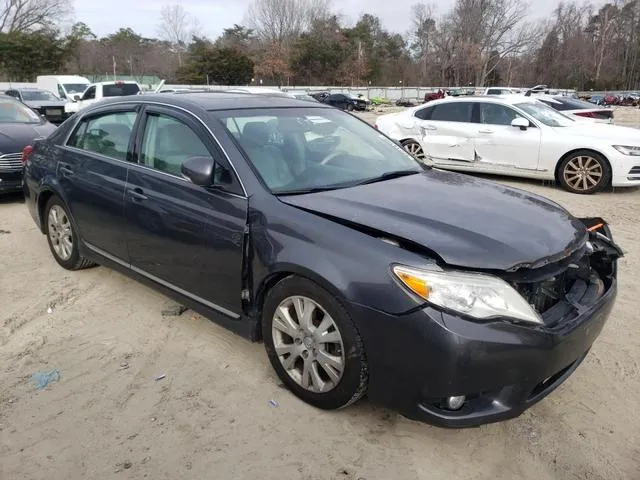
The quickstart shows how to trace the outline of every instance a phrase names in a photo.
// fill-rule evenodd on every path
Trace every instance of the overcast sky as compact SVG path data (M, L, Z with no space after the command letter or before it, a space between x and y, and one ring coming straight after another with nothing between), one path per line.
M129 27L143 36L156 37L161 5L176 3L171 0L109 0L75 0L75 19L85 23L100 37L118 30L122 27ZM334 0L334 10L343 14L349 21L354 22L361 13L371 13L379 16L383 21L385 27L392 31L405 34L410 28L409 14L411 6L419 0ZM206 36L214 38L220 34L224 28L230 27L235 23L241 24L247 7L251 0L181 0L181 4L187 11L198 19ZM548 15L558 4L560 0L535 0L531 9L532 17L540 17ZM437 13L441 14L447 11L455 0L438 0Z

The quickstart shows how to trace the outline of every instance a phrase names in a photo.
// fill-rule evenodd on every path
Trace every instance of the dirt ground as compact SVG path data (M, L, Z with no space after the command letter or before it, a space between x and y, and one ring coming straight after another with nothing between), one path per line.
M268 363L262 344L251 344L189 311L178 317L161 316L169 302L164 296L104 267L73 273L62 270L54 261L19 196L0 199L0 480L153 479L348 479L352 480L473 479L640 479L640 325L638 321L640 291L639 190L618 190L591 196L572 195L534 181L498 180L553 198L576 214L604 216L612 225L614 235L627 254L620 262L620 291L613 314L589 356L572 377L553 394L515 420L466 430L445 430L412 421L365 401L339 412L323 412L306 405L283 389ZM59 369L60 379L38 392L30 382L32 373ZM640 109L617 112L618 122L640 127Z

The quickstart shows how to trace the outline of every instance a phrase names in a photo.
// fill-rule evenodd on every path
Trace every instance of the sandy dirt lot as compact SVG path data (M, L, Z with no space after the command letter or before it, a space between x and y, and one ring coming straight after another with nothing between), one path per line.
M19 197L0 199L0 480L144 479L403 479L627 479L640 479L640 300L640 224L638 217L640 190L619 190L591 196L576 196L538 182L497 180L553 198L576 214L604 216L611 224L616 238L627 254L620 262L620 289L615 311L585 362L563 386L518 419L468 430L444 430L411 421L366 401L339 412L321 412L299 401L280 386L260 344L251 344L189 311L178 317L163 317L161 311L171 302L156 292L103 267L72 273L58 267ZM38 392L30 382L32 373L59 369L60 379ZM617 122L640 126L640 109L620 111Z

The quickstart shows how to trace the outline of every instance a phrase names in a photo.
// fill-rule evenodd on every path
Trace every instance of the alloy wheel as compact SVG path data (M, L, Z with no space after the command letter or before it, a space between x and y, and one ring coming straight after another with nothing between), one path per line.
M73 236L70 222L65 210L58 205L54 205L49 209L48 220L48 234L53 250L60 259L65 261L70 259L73 252Z
M568 162L565 167L563 173L563 177L565 181L569 186L577 191L586 191L595 188L600 182L604 174L602 164L596 159L590 156L583 155L575 157Z
M403 146L405 150L416 158L422 160L426 159L426 156L420 144L416 142L409 142L403 145Z
M345 367L344 347L342 337L334 320L318 303L304 296L294 296L284 299L276 308L272 323L272 335L275 351L282 366L290 377L302 388L315 393L323 393L333 390L341 380Z

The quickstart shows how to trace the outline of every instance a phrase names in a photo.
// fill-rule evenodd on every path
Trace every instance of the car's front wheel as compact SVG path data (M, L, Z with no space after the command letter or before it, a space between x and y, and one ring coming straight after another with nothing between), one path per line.
M86 268L96 265L82 256L79 251L78 242L78 237L67 208L59 197L54 196L49 199L45 208L45 231L50 249L57 263L67 270L77 270Z
M608 163L604 157L596 152L585 150L580 150L569 155L561 161L559 168L559 180L564 189L572 193L585 194L590 194L595 193L608 185L611 179L611 170Z
M406 140L402 142L403 148L409 153L419 160L426 160L426 155L421 145L417 141L413 140Z
M270 361L281 381L297 396L313 406L324 409L336 409L348 406L362 397L367 389L368 373L362 340L348 313L336 297L314 283L304 278L292 276L281 281L269 291L264 305L262 325L265 348Z

